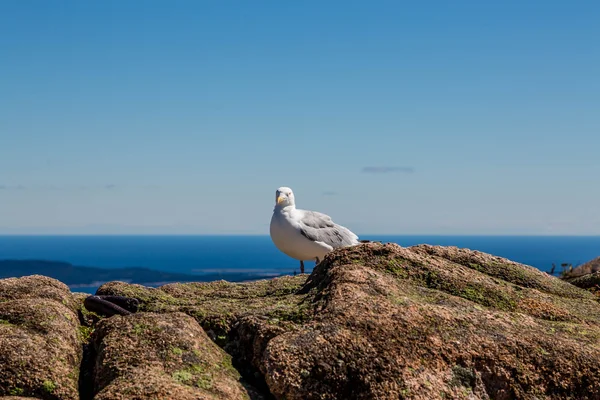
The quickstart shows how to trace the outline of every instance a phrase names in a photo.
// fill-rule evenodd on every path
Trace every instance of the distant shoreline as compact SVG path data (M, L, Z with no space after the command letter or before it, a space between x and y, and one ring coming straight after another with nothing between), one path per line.
M0 279L33 275L45 275L59 280L72 288L96 287L106 282L115 281L120 281L148 286L159 286L163 284L177 282L203 282L224 279L230 281L240 281L267 278L271 278L275 275L271 273L264 274L253 272L245 272L241 271L225 273L215 272L200 274L175 273L142 267L104 268L81 266L76 266L67 262L46 260L24 259L5 259L0 261Z
M55 232L53 233L0 233L0 238L27 237L204 237L208 238L233 237L237 237L241 238L248 237L270 237L265 233L248 234L226 233L203 234L171 233L65 233ZM600 234L545 234L541 233L523 234L487 234L483 233L461 234L431 234L421 233L417 234L403 233L401 234L359 234L359 238L365 238L371 240L377 240L377 238L416 238L420 237L435 238L471 238L480 237L484 238L488 237L493 238L534 238L538 237L543 238L600 238Z

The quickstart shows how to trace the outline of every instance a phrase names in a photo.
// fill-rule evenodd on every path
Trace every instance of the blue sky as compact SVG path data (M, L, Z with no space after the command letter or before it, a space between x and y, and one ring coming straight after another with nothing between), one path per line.
M276 188L285 185L294 189L299 207L323 211L359 234L600 234L600 46L599 1L423 1L326 1L60 1L6 0L0 6L0 233L136 233L267 234Z

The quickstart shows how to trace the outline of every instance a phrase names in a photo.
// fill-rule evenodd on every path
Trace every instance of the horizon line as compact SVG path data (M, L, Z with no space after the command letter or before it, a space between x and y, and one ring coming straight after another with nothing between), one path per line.
M17 236L22 237L75 237L73 236L82 237L129 237L150 236L163 237L167 236L178 237L269 237L269 234L257 233L4 233L0 232L0 237L13 237ZM371 237L375 236L386 237L422 237L426 236L433 237L473 237L477 236L486 237L600 237L600 233L592 234L548 233L502 233L498 234L490 233L458 233L454 234L434 233L392 233L390 234L372 233L359 234L359 237Z

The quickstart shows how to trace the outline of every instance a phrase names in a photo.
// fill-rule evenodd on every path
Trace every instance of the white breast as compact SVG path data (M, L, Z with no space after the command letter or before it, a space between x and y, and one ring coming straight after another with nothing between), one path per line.
M273 242L278 249L290 257L300 260L313 260L316 258L322 259L331 250L331 246L321 243L312 241L303 236L300 231L294 223L289 214L285 212L275 211L272 217L270 227L270 235Z

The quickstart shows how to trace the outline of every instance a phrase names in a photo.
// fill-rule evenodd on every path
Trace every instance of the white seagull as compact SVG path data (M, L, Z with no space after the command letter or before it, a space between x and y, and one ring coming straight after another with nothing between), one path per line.
M280 187L276 192L276 203L270 225L270 235L273 242L278 249L290 257L300 260L301 273L304 273L304 260L315 260L318 265L325 255L334 249L359 244L358 236L345 227L334 223L329 216L319 212L296 209L294 195L291 189L287 187Z

